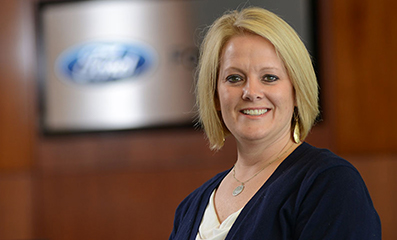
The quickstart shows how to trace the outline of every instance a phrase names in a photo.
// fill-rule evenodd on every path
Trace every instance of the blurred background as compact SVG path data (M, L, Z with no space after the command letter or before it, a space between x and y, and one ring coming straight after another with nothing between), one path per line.
M202 132L192 127L194 97L192 91L196 48L201 36L197 29L202 29L227 9L251 5L237 1L181 1L167 0L145 1L123 1L164 5L156 10L170 11L176 19L153 32L157 25L143 26L142 32L159 35L160 40L169 35L175 37L165 41L140 41L154 45L158 57L153 65L157 68L147 75L128 75L129 81L119 81L114 77L108 85L81 85L56 72L56 58L80 43L71 33L65 34L60 27L66 21L61 17L70 13L52 12L51 7L39 8L37 0L0 0L0 239L46 239L50 240L77 239L167 239L172 229L174 211L184 197L215 174L231 167L236 158L235 145L233 139L227 139L225 147L217 153L211 152ZM250 2L277 12L296 28L313 54L321 87L322 120L313 129L307 141L315 146L328 148L345 158L358 168L366 183L382 222L384 240L397 240L397 231L393 224L397 221L397 110L395 58L397 51L397 2L393 0L360 0L276 1L257 1ZM134 87L142 90L137 105L125 105L119 112L132 111L137 114L123 115L125 119L115 124L111 122L115 106L101 99L116 99L118 103L135 94ZM160 92L171 85L170 92L162 97L182 104L183 114L163 103ZM89 112L92 107L86 100L98 97L97 102L111 107L101 107L94 113ZM156 78L174 79L174 83L155 90ZM105 86L111 89L120 88L117 93L131 89L123 94L106 95ZM160 108L175 115L154 115ZM88 118L72 119L76 111ZM190 28L189 35L178 35L180 30ZM94 33L82 38L98 40ZM145 89L142 79L151 79ZM54 44L61 44L62 50L55 50ZM189 49L186 59L182 57L185 51L179 49ZM131 38L131 34L122 36L123 41ZM68 1L59 1L58 8ZM162 20L156 12L153 18ZM181 15L186 21L181 26ZM124 53L131 54L130 47ZM133 119L140 114L140 120ZM75 27L85 29L75 23Z

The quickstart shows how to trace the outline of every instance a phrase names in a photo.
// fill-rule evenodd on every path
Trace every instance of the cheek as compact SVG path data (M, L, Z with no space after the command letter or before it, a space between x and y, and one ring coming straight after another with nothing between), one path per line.
M291 88L287 88L283 90L272 95L272 98L274 102L274 104L280 107L286 111L290 111L291 109L293 110L295 105L296 105L295 95L293 89Z
M232 110L238 102L239 98L236 89L225 88L225 87L219 89L218 100L219 109L218 111L228 112Z
M217 94L216 99L216 106L218 111L221 111L227 101L227 97L228 95L227 91L223 88L218 86Z

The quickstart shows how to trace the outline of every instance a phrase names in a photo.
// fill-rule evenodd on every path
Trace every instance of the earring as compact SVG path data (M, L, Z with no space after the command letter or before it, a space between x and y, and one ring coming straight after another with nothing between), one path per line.
M300 136L299 119L296 113L294 111L294 121L293 138L294 142L297 144L301 143Z

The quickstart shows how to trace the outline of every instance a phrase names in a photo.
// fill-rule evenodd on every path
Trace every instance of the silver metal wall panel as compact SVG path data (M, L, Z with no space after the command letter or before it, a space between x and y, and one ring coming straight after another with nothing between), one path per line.
M178 124L192 122L194 101L193 86L193 66L197 51L194 36L196 24L192 15L193 4L188 1L88 1L51 4L44 6L41 11L45 62L44 89L44 127L50 131L127 129L159 125Z

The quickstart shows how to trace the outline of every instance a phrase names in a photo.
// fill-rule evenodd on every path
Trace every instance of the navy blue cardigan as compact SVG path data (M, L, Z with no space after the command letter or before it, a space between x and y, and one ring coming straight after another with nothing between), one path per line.
M245 206L227 235L226 240L237 239L257 240L255 239L288 240L377 240L381 240L381 232L380 219L374 207L366 187L359 173L351 164L327 150L316 148L304 142L288 157L284 160L268 180ZM190 194L178 207L176 211L173 230L169 240L194 240L196 235L211 194L217 187L230 170L217 175Z

